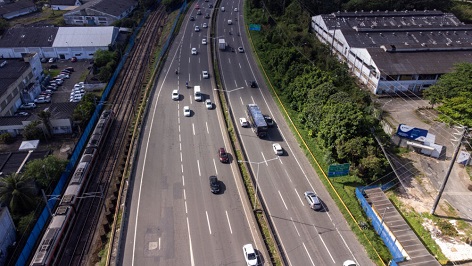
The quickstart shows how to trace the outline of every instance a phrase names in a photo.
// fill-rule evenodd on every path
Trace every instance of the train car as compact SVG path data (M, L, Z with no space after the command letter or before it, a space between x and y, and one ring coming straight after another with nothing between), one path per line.
M31 266L50 265L57 265L56 260L59 256L71 228L71 224L80 206L81 201L80 197L87 186L91 178L91 172L98 157L98 153L103 141L107 135L114 117L112 110L105 110L102 114L97 124L94 129L92 136L67 186L60 203L45 232L30 264Z
M57 209L48 227L45 232L30 264L30 266L34 266L57 265L56 260L59 257L58 254L62 248L62 245L66 243L63 239L69 232L70 223L75 215L74 209L70 206L61 206L57 208Z
M60 205L69 205L76 206L80 200L78 197L80 197L84 189L87 185L89 181L89 174L92 168L93 159L94 159L92 155L87 154L82 157L80 162L77 167L65 191L61 200Z
M91 137L88 143L87 147L100 147L102 140L106 139L106 137L109 131L109 127L110 127L113 120L113 113L111 110L107 110L102 113L102 114L96 126L95 127Z

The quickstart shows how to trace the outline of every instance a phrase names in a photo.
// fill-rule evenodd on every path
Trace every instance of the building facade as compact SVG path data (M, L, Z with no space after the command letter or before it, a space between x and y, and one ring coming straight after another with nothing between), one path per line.
M454 15L437 11L372 11L368 12L340 12L312 17L311 26L319 40L327 44L340 60L345 62L353 74L375 94L419 93L436 82L441 75L450 72L456 63L465 62L472 63L472 25L467 25L459 21Z
M6 265L7 252L9 247L15 243L16 239L16 229L14 223L10 214L8 208L0 206L0 265Z

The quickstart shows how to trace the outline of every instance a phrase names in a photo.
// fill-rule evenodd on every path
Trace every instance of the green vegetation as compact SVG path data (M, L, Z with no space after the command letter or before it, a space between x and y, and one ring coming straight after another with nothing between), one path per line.
M6 132L8 133L4 133L0 135L0 143L7 144L9 144L13 142L13 138L10 133Z
M425 97L427 98L432 106L438 105L439 117L440 120L450 125L459 123L466 126L471 127L472 125L472 64L468 63L460 63L455 66L454 71L443 75L437 83L424 92Z

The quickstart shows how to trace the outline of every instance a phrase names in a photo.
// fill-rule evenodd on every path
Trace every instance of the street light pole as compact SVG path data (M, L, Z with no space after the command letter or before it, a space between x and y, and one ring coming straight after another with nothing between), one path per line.
M381 229L380 227L379 237L380 236L383 230L384 216L387 209L390 209L390 207L386 207L383 212L383 213L381 217L381 221L380 225Z
M253 211L257 210L257 201L258 183L258 179L260 164L269 162L270 161L279 159L279 157L278 157L270 159L259 162L255 162L240 160L238 160L238 163L244 163L255 164L257 165L255 181L255 200L254 204Z

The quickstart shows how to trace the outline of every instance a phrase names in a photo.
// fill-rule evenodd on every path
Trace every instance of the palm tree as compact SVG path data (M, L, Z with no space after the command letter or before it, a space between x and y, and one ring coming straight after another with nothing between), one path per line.
M45 137L46 135L48 139L49 138L51 134L51 126L50 121L51 113L48 111L43 111L45 110L41 111L37 114L41 121L44 127L43 128L43 132L45 129Z
M0 180L0 201L9 207L12 213L27 213L36 206L35 201L35 197L37 194L37 190L33 180L29 178L19 174L13 173Z

